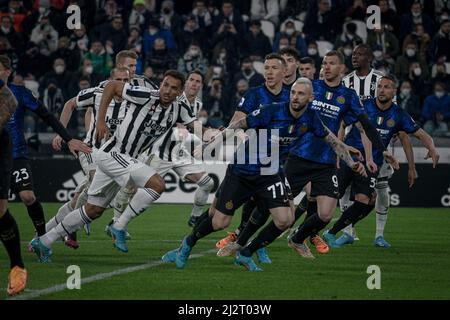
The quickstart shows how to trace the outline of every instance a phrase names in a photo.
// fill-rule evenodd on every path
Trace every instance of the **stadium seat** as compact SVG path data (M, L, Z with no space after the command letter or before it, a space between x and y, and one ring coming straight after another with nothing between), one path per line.
M365 22L358 20L352 20L347 22L344 24L344 28L345 30L346 25L351 22L355 24L357 28L356 29L356 34L362 39L365 44L367 40L367 27Z
M316 42L318 46L318 50L319 54L320 57L324 57L326 53L332 50L333 50L333 45L331 42L327 41L323 41L319 40L320 41L316 41Z
M256 71L257 72L261 74L264 74L264 63L260 61L254 61L253 64L253 66Z
M275 26L272 21L266 20L261 20L261 29L264 34L268 37L272 45L275 35Z

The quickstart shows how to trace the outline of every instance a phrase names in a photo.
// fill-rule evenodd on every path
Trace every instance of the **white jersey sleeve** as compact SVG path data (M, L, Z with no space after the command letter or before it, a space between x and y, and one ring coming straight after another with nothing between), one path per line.
M179 122L183 124L188 124L196 120L197 119L193 112L193 110L185 103L181 101L178 101L180 109L179 118L177 122Z
M159 91L150 89L145 87L134 86L128 83L127 82L124 86L122 93L122 97L126 100L137 105L141 106L145 105L150 102L151 99L159 99Z
M75 104L77 108L85 109L94 105L95 103L95 96L96 88L87 88L89 89L81 90L76 97Z

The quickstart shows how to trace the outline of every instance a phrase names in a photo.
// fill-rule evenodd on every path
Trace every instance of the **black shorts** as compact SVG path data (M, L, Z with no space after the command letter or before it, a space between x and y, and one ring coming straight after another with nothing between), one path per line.
M232 173L230 169L228 169L224 179L222 182L217 200L216 209L221 212L227 215L233 215L235 211L249 199L253 198L259 210L267 210L280 207L289 207L289 203L284 184L279 175L239 176Z
M339 187L339 192L341 197L344 195L348 186L351 186L350 200L354 201L354 196L357 194L363 194L370 198L372 198L375 192L375 186L377 181L378 171L375 173L371 173L366 167L367 177L363 177L363 176L351 170L351 168L346 165L341 164L341 168L337 172Z
M290 185L294 199L297 195L298 196L308 182L311 182L311 196L315 197L318 196L327 196L338 199L339 198L338 179L336 173L336 169L335 165L322 164L301 158L294 155L290 154L284 167L284 171Z
M19 159L14 159L13 164L13 168L11 174L11 180L10 187L13 192L17 194L22 191L33 190L33 182L31 168L29 160L24 158L17 158Z
M12 143L10 139L9 134L5 129L0 134L0 199L4 200L9 198L10 178L13 164L12 153Z

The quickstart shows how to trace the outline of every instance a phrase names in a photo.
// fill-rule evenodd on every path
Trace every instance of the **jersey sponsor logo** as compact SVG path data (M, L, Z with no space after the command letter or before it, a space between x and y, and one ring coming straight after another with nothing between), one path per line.
M345 102L345 98L342 96L338 96L337 101L339 102L337 103L344 104Z
M153 120L150 121L144 124L144 126L149 129L154 130L158 133L161 133L165 131L167 127L165 126L160 125L160 124ZM143 131L142 134L147 135L147 132L145 131Z
M387 122L387 126L391 128L395 126L396 123L394 119L389 119Z

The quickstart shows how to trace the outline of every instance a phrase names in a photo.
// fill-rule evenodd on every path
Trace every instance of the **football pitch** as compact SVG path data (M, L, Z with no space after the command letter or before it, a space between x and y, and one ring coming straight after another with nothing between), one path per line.
M375 214L373 213L358 225L357 231L361 240L343 248L332 250L329 254L319 256L312 247L316 260L305 260L287 246L286 235L267 248L273 262L269 265L259 264L265 271L252 273L241 267L235 266L231 257L220 258L215 255L215 242L227 234L223 230L200 240L184 270L177 270L174 264L164 264L159 260L165 252L178 247L182 237L190 232L187 222L191 207L187 205L154 205L137 219L131 222L128 229L134 238L128 242L129 253L122 253L113 248L111 240L104 234L104 228L112 214L111 209L91 225L91 235L87 236L80 230L78 237L80 248L76 250L65 247L61 241L53 246L52 262L48 264L39 264L36 255L26 252L26 245L35 232L23 204L10 204L11 211L16 218L21 232L22 252L29 275L28 289L18 298L31 299L190 299L258 299L293 300L316 299L450 299L450 209L404 209L394 208L390 210L385 237L393 245L389 250L372 246L375 229ZM3 246L0 250L0 299L6 299L5 289L10 266ZM66 285L68 277L67 268L72 265L79 266L82 278L81 289L68 290ZM380 268L380 289L369 290L367 284L369 276L368 267L374 265ZM50 218L58 209L59 204L45 204L46 219ZM240 221L240 212L236 212L233 227Z

